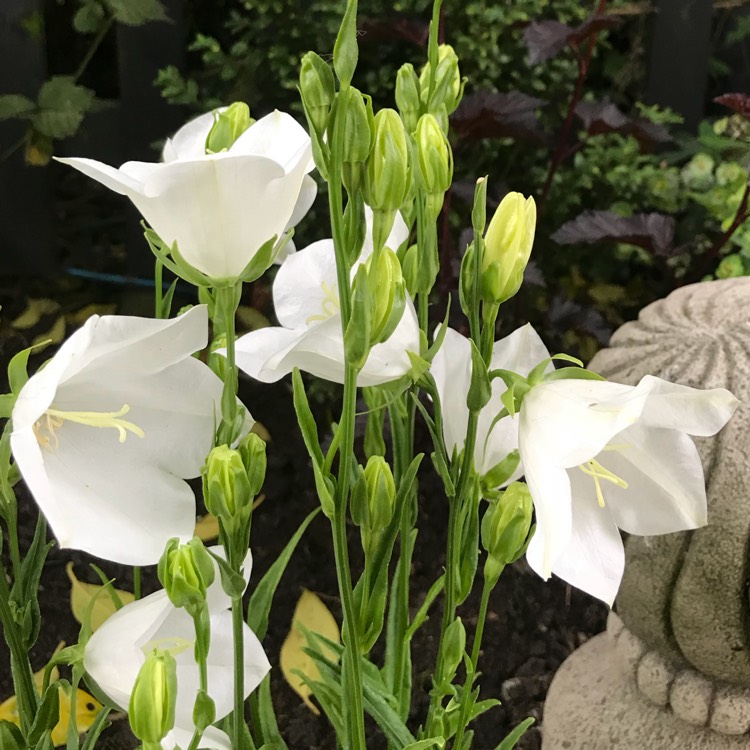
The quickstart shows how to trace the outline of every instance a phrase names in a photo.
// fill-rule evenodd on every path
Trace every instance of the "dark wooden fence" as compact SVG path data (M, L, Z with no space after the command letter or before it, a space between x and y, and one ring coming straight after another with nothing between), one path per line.
M171 23L153 23L138 27L118 27L116 37L120 97L108 110L89 116L86 122L86 155L117 165L129 159L153 159L150 145L180 125L181 113L164 102L152 84L159 69L170 64L183 67L186 42L183 23L184 0L165 0ZM687 126L694 128L702 117L707 83L714 2L710 0L653 0L647 82L648 101L671 107L684 116ZM20 151L0 165L0 274L45 273L55 269L56 260L50 170L26 167ZM23 93L33 98L47 75L44 43L23 29L23 20L42 12L44 0L0 0L0 93ZM132 208L128 220L129 273L147 275L150 260L144 250L138 215ZM22 124L0 121L0 150L23 134ZM84 152L73 143L62 143L60 149L78 155Z

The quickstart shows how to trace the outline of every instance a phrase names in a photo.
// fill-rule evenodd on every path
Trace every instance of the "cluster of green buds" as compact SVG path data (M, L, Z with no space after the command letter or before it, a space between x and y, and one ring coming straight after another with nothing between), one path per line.
M223 444L215 447L209 453L202 471L204 500L208 511L221 520L224 527L230 534L243 527L249 522L255 497L259 492L264 482L267 464L265 443L256 433L249 433L235 449Z
M353 282L351 294L351 316L345 332L346 351L350 364L359 369L363 367L373 346L386 340L391 336L401 319L406 305L406 287L400 262L395 252L386 246L374 252L365 262L359 266Z
M188 542L181 545L178 538L171 539L167 544L158 565L158 577L173 605L178 608L184 608L192 615L205 607L207 588L213 583L215 575L215 567L211 556L199 538L195 537Z
M446 134L448 130L448 118L458 106L462 98L465 82L460 75L458 56L451 45L441 44L438 49L438 62L434 71L429 61L420 73L419 82L420 98L423 110L436 116Z
M255 121L250 115L249 107L243 102L235 102L223 110L214 113L215 121L206 139L205 148L206 154L214 154L229 150L237 140Z
M395 510L396 488L391 468L383 456L375 455L369 458L365 467L360 473L352 492L351 505L352 520L360 527L364 547L366 551L371 541L391 522Z
M174 726L177 691L176 662L174 657L169 651L156 649L146 655L146 659L141 667L135 681L128 708L128 717L133 734L140 740L145 750L157 750L161 748L161 742Z
M490 502L482 520L481 533L482 545L488 554L484 570L484 575L489 584L494 586L505 566L517 560L525 553L534 530L531 528L533 504L530 492L526 484L522 482L513 482L500 497Z

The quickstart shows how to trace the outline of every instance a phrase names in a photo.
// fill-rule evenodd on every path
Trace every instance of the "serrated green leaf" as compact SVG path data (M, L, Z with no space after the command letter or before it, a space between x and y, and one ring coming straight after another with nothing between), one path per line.
M65 138L70 137L76 133L85 115L94 104L94 92L83 86L76 84L74 78L70 76L54 76L43 84L40 90L37 101L39 110L30 118L35 129L42 134L52 138Z
M26 96L16 94L0 95L0 120L23 117L33 112L36 108L34 102Z
M85 34L95 33L100 27L106 16L104 8L97 2L89 2L82 5L74 15L72 23L73 27L78 33Z
M127 25L136 26L152 21L168 21L170 20L162 3L158 0L106 0L106 2L118 22Z

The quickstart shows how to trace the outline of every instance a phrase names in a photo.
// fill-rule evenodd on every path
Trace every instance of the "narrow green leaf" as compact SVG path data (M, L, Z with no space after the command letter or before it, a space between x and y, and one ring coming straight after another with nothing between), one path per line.
M357 0L348 0L346 11L334 46L334 69L339 80L343 84L350 84L355 71L358 59L357 30Z
M258 584L250 598L247 617L247 623L259 639L263 639L266 635L268 624L268 619L274 595L291 557L308 526L320 511L317 507L304 520L277 559L269 569Z
M257 697L256 711L250 714L257 717L262 736L263 746L277 750L288 750L287 746L281 735L277 724L276 717L272 701L270 683L270 673L263 680L257 691L250 698Z
M467 405L470 411L476 414L489 402L491 395L491 386L486 364L474 341L470 340L471 348L472 370L471 381L466 400Z
M427 621L430 608L439 594L443 591L445 584L445 574L442 574L432 585L428 591L422 604L415 615L407 630L405 637L409 640L413 637L417 630Z
M577 367L565 367L553 371L547 374L543 377L543 381L547 382L556 380L575 379L602 381L607 380L602 376L589 370Z
M324 458L319 442L317 428L307 397L299 369L295 368L292 373L293 391L293 403L304 442L312 461L320 467L323 466Z
M44 733L52 730L59 721L59 690L70 686L66 681L58 681L47 688L27 738L28 745L33 748L42 740Z
M105 706L99 713L91 726L87 731L85 740L80 750L94 750L97 742L101 734L110 724L108 717L111 710L109 707Z
M515 729L511 731L502 742L496 746L495 750L513 750L518 742L525 733L526 731L535 721L533 717L529 717L519 724Z

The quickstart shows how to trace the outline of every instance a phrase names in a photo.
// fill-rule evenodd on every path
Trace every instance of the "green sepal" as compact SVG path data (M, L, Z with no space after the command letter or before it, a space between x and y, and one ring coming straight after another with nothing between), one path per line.
M449 294L447 302L445 315L443 321L436 329L434 336L433 344L427 349L425 356L425 360L431 363L442 346L447 334L451 305L451 298Z
M529 384L533 386L545 379L544 375L544 371L552 361L559 360L569 362L574 364L583 369L583 362L576 357L562 353L548 357L537 365L531 370L526 378Z
M246 623L261 641L267 633L269 615L274 595L291 558L298 544L307 528L321 510L317 508L308 514L282 551L255 588L249 602Z
M218 566L223 590L230 597L234 598L243 594L246 587L246 583L244 577L238 572L233 570L227 561L222 557L211 551L210 549L206 548L208 552Z
M299 368L294 368L292 373L293 393L293 402L299 426L305 445L314 465L319 467L323 465L324 458L318 437L317 426L310 408Z
M332 479L328 476L325 476L321 467L313 463L314 478L317 492L323 513L330 519L333 519L335 512L335 486Z
M371 330L372 325L370 308L371 304L368 274L365 265L359 265L352 287L351 298L351 315L344 334L344 346L348 364L360 371L366 362L370 352Z
M461 604L469 595L472 589L478 565L480 528L479 517L479 493L478 488L471 502L467 503L461 522L459 556L459 566L457 574L454 578L454 594L457 605Z
M166 293L162 296L160 308L158 312L161 319L166 319L170 317L172 305L178 279L176 277L170 285Z
M411 365L408 376L412 383L417 383L428 372L430 365L430 361L410 351L406 351Z
M42 344L38 344L27 348L19 352L11 359L7 370L10 388L13 395L17 397L23 387L29 379L27 369L29 356L34 349ZM16 402L14 397L13 402Z
M485 488L488 490L494 490L506 483L516 471L520 463L520 454L516 448L481 477L481 485L484 493Z
M357 0L348 0L347 7L334 45L333 56L334 69L341 84L346 85L350 84L356 68L358 59L357 30Z
M486 204L487 186L488 180L486 175L477 180L475 187L474 197L472 211L472 226L474 235L480 237L484 235L486 224Z
M27 750L28 747L18 726L6 720L0 720L0 749L5 750Z
M553 371L545 375L541 381L548 382L558 380L576 379L598 381L606 381L606 378L592 371L577 367L565 367Z
M360 255L365 241L366 229L366 225L364 207L364 203L361 197L361 193L358 193L356 198L348 200L344 213L344 233L346 246L347 260L349 264L353 264Z
M472 367L471 381L466 400L467 406L472 413L478 414L489 401L491 397L491 384L486 365L479 350L473 340L470 339Z
M203 690L199 690L196 696L193 712L193 723L198 730L203 731L209 726L214 723L216 716L216 710L214 701L207 692Z

